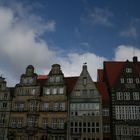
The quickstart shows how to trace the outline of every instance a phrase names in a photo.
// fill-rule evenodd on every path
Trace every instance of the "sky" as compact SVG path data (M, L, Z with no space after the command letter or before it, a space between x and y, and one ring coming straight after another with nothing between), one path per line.
M132 57L137 55L140 60L140 9L139 11L140 4L140 0L68 0L1 0L0 3L0 74L6 78L8 86L13 86L19 82L21 74L25 73L25 70L28 65L34 65L36 74L48 74L52 64L57 63L61 65L61 68L65 76L76 76L80 75L83 63L87 62L88 70L94 81L97 79L97 69L102 68L103 66L103 61L124 61L128 60L132 61Z

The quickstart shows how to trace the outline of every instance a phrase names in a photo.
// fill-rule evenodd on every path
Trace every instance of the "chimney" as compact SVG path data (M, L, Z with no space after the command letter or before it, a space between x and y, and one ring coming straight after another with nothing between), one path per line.
M136 62L138 62L138 60L137 56L134 56L133 59L134 64Z

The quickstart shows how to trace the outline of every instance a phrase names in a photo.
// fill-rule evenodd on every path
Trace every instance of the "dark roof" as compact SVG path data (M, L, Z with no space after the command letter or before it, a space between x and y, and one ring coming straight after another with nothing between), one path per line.
M104 62L104 66L107 78L108 78L109 85L111 88L114 84L117 78L120 74L126 63L128 63L133 64L136 69L139 75L140 73L140 62L135 62L129 61L131 62L127 61L107 61L109 62Z
M67 92L69 95L72 91L79 77L77 76L73 77L65 77L65 80L67 88Z
M41 80L42 79L47 79L48 75L38 75L37 79Z
M45 85L46 81L48 76L46 75L38 75L37 79L37 83L42 86Z
M97 74L97 80L98 82L102 82L103 80L103 69L98 69Z
M106 84L103 82L96 82L95 84L97 89L98 89L99 92L102 98L103 105L104 104L109 104L109 95Z
M105 70L108 80L110 87L112 87L120 73L124 65L124 62L104 62Z

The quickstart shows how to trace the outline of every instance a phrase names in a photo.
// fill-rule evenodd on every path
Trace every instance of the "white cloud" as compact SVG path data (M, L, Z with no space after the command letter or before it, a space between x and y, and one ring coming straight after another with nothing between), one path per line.
M69 53L67 58L62 60L62 57L60 60L60 65L61 63L65 74L69 76L72 75L80 75L80 71L81 73L83 63L87 62L88 69L91 76L92 76L93 80L96 80L97 74L97 70L98 68L102 68L103 62L103 61L107 60L103 57L97 56L96 54L92 53L85 53L81 54L75 53L71 53L70 55Z
M37 17L34 16L36 15L29 15L23 16L21 12L20 14L16 14L17 8L15 11L13 9L2 7L0 7L0 62L0 66L1 70L0 72L3 76L7 78L8 84L9 85L13 85L19 82L20 75L25 72L25 68L30 64L34 65L35 69L37 73L48 73L53 63L58 63L62 65L62 69L64 73L66 76L75 75L79 75L81 71L82 64L85 62L89 63L88 64L89 70L95 80L97 68L102 67L102 61L106 59L105 58L94 55L96 54L90 53L79 54L77 53L67 53L64 58L57 50L55 51L50 49L45 41L39 38L40 34L43 34L45 28L45 31L54 31L55 29L55 21L51 20L45 22L49 24L47 24L40 28L40 23L41 19ZM23 18L26 17L27 21ZM22 9L23 10L22 8L18 8L18 9ZM32 22L29 21L32 20Z
M128 28L128 29L121 32L120 35L124 37L134 37L134 38L138 36L138 35L137 31L135 27L132 27Z
M137 48L133 46L123 45L121 45L117 47L115 51L115 56L114 60L121 60L126 61L128 58L128 60L132 61L133 56L140 56L140 49Z
M89 23L93 25L97 25L108 26L113 26L113 22L112 24L111 19L113 17L113 13L107 9L105 8L94 7L93 9L88 9L88 11L87 15L81 18L84 22Z
M103 67L103 61L107 60L106 58L98 56L93 53L85 53L81 54L77 53L68 53L62 56L60 52L56 50L56 51L50 49L48 45L44 40L39 37L45 31L52 31L56 30L54 25L56 21L50 20L44 23L50 22L49 28L41 27L40 22L40 18L30 15L29 18L27 14L25 17L30 20L24 22L24 17L16 14L16 12L11 9L3 7L0 7L0 73L5 77L8 82L8 85L13 86L18 82L21 74L25 72L25 68L30 64L34 65L35 71L39 74L48 74L51 68L51 64L57 63L61 64L64 75L67 76L80 75L82 68L83 62L87 62L89 72L94 80L96 80L97 74L97 69ZM122 46L117 47L115 54L115 60L127 60L129 55L131 60L132 58L133 47L129 46ZM140 56L140 50L135 48L136 55ZM32 22L28 22L31 20L32 18ZM36 25L34 26L35 21ZM33 27L32 25L33 22Z

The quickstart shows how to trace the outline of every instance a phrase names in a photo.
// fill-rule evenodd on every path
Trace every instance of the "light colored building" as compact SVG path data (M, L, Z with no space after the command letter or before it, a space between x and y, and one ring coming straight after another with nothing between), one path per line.
M41 109L40 116L40 120L42 123L43 128L44 132L44 138L46 138L49 140L66 140L67 132L66 130L67 126L67 98L66 89L66 85L63 73L62 74L61 68L59 64L54 64L51 69L48 75L44 85L43 88L43 92L41 98L40 111Z
M102 100L100 95L97 89L96 88L95 84L92 80L88 72L86 63L85 65L84 63L82 71L71 93L69 96L69 120L68 125L69 123L68 130L68 139L71 140L101 140L103 139L102 122Z
M11 98L10 93L10 88L7 87L5 79L6 78L0 77L0 140L8 140L7 136L8 132L8 128L10 116Z
M37 84L37 75L38 74L34 73L34 67L31 65L29 65L26 69L26 73L21 75L20 82L20 83L15 86L15 90L14 95L12 102L11 115L10 114L9 133L9 139L12 140L39 140L41 136L38 134L40 134L39 131L39 114L40 96L40 88Z

